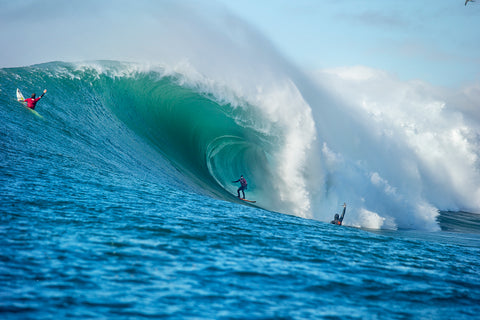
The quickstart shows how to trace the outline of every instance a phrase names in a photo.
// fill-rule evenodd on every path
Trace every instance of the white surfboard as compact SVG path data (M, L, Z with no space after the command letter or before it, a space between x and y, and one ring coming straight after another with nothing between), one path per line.
M17 99L20 102L24 104L25 103L24 100L25 100L23 95L17 87L16 93Z

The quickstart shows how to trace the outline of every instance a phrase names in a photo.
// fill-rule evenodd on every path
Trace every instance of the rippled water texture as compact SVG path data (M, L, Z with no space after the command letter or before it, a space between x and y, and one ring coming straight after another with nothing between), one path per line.
M471 319L477 316L480 293L478 236L463 237L464 242L450 239L447 235L400 232L378 233L337 226L218 201L196 195L143 183L106 196L104 200L87 202L81 205L58 203L46 208L28 203L29 211L18 205L2 209L0 271L2 286L1 313L9 319L42 318L143 318L156 317L179 318L278 318L313 319L323 318L354 319ZM93 197L98 190L91 189L89 195Z

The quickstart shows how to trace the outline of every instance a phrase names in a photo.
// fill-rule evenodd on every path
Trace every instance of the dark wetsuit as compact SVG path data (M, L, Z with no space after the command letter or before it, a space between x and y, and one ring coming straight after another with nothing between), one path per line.
M237 191L239 199L240 197L240 191L242 191L243 197L244 200L245 198L245 194L244 190L247 189L247 181L242 177L238 180L234 181L236 184L236 182L240 182L241 186L240 186Z
M331 224L341 225L343 221L345 215L346 207L345 205L341 216L339 218L338 214L336 214L334 220L331 221Z

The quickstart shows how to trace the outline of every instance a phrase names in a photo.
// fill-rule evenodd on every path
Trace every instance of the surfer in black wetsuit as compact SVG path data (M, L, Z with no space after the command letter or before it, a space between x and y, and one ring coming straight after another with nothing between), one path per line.
M341 225L343 221L346 209L346 203L344 203L343 208L344 206L342 214L340 217L337 213L336 215L335 213L334 220L331 221L331 224Z
M239 187L237 191L238 195L238 198L240 198L240 191L242 191L243 197L242 199L245 199L245 194L244 190L247 189L247 182L245 178L241 175L240 179L235 181L231 181L234 183L240 182L241 186Z

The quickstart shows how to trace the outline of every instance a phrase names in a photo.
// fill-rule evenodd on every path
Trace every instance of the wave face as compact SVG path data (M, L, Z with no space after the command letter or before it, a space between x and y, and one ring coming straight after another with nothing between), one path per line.
M247 198L257 200L257 207L303 217L329 221L342 202L349 203L345 224L371 228L405 228L439 230L436 219L439 210L459 210L463 207L478 211L480 205L476 199L461 203L466 195L455 197L458 189L455 183L438 187L434 178L444 167L430 166L419 157L411 157L412 145L407 143L413 136L405 136L401 142L386 135L379 137L372 121L358 110L350 110L327 96L322 87L295 73L290 77L277 77L275 81L257 84L251 78L248 85L206 76L187 64L172 66L150 66L109 61L77 64L55 62L23 68L2 69L2 103L10 112L9 118L18 110L18 103L9 97L17 86L27 95L38 86L49 88L48 94L37 109L44 117L44 126L57 128L48 144L54 150L63 141L76 145L77 156L97 167L107 165L139 177L151 176L168 184L227 201L235 201L237 185L231 182L243 174L249 182ZM465 171L472 173L471 183L480 182L474 160ZM443 194L450 194L455 200L446 203ZM473 196L479 193L478 185L468 192ZM436 186L437 195L424 189ZM468 151L474 145L465 140ZM435 159L441 162L441 153Z
M234 195L238 186L231 182L243 174L249 180L248 197L259 200L260 207L306 216L305 204L296 205L295 199L284 194L284 189L275 190L279 184L287 185L285 180L292 179L294 187L299 179L290 173L297 174L296 163L302 159L301 155L280 161L284 146L297 136L289 126L282 126L282 116L273 115L274 122L265 111L227 88L210 85L206 79L190 79L191 74L182 74L159 68L147 70L138 65L107 61L84 64L52 63L40 65L31 68L9 69L3 70L4 87L12 90L17 82L23 91L40 83L49 88L48 97L40 102L39 112L53 113L67 121L67 133L61 131L59 135L68 134L82 123L81 135L96 136L123 136L115 128L125 124L132 131L134 136L141 139L157 152L164 162L173 166L178 172L175 177L190 189L224 200L236 201ZM110 119L114 117L118 123L112 122L107 133L104 121L96 117L94 122L91 115L101 114ZM102 153L102 145L96 146L89 142L85 149L86 153ZM291 116L310 126L313 133L313 123L296 116ZM125 141L119 152L128 145L129 141ZM293 168L285 174L285 166ZM65 137L59 136L54 140L61 141ZM309 198L304 197L303 201L308 205ZM275 112L275 104L270 111ZM140 153L133 157L143 157ZM294 149L299 151L303 145ZM127 170L137 171L134 167Z

